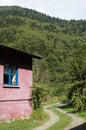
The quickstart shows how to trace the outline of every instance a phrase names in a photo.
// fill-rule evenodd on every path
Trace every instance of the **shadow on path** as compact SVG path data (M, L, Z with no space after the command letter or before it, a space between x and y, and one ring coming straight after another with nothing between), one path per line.
M68 130L86 130L86 123L83 124L78 126L70 129Z
M72 119L71 123L63 130L86 130L86 124L85 120L81 117L80 117L74 113L76 113L76 111L72 111L72 113L71 113L64 110L70 108L70 105L69 105L64 102L62 102L58 107L57 105L57 109L62 112L71 117Z

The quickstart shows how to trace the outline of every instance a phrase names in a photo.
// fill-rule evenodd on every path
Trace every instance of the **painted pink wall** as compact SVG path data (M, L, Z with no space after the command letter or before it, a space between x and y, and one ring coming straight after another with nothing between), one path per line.
M20 117L25 117L30 115L32 111L31 97L32 85L32 70L30 69L26 69L29 67L23 67L19 66L18 69L18 88L3 87L3 64L1 64L0 67L0 120L4 120L9 119Z

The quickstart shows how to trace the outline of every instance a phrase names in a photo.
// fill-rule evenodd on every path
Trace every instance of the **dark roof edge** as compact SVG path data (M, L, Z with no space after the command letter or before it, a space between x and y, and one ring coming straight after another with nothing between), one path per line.
M29 53L28 53L24 51L22 51L18 49L10 47L3 45L0 44L1 47L11 49L11 50L19 52L32 57L33 58L41 59L42 57L43 56L36 55Z

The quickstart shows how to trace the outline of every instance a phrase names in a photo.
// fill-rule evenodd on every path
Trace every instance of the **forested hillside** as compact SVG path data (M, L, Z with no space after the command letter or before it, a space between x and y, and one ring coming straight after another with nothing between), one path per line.
M34 82L37 82L46 84L53 88L54 88L54 93L57 94L64 92L65 87L65 84L69 82L71 77L70 78L69 73L71 69L71 64L73 59L78 53L82 45L86 44L86 20L76 20L78 21L72 20L68 21L66 20L62 20L58 18L54 18L35 11L33 10L23 8L15 6L8 6L4 7L0 7L0 44L5 45L22 50L31 53L40 55L43 57L41 61L35 61L34 64Z

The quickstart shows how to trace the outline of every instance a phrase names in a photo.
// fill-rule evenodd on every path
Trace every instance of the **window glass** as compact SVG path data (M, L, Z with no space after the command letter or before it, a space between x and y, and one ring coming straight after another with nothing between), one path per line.
M11 76L11 82L12 84L16 84L16 66L12 65L11 68L12 71Z
M7 84L9 83L9 66L10 65L6 64L4 66L4 83Z
M5 84L9 84L9 75L8 74L4 74L4 82Z
M16 84L16 75L11 75L11 84Z
M7 74L9 70L9 66L10 65L6 64L4 66L4 73Z
M15 65L11 65L12 74L15 75L16 73L16 66Z
M17 70L18 71L16 66L14 65L5 64L4 67L4 84L13 85L18 85L18 78L17 80L18 76Z

